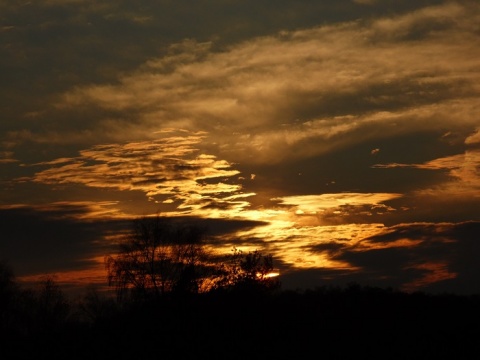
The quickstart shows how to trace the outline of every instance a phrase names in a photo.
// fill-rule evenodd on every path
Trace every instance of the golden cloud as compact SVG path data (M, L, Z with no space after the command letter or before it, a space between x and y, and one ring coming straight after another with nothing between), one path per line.
M450 127L457 128L474 126L480 115L477 104L480 75L476 61L480 56L480 43L475 29L480 19L480 5L451 3L427 8L409 14L367 22L352 22L282 33L272 36L256 38L220 51L214 51L211 43L198 43L191 40L172 46L170 55L148 61L136 71L120 78L118 84L83 86L68 91L57 106L71 108L95 106L111 111L122 112L138 119L140 128L182 127L193 131L206 130L227 159L269 164L279 158L318 154L336 146L383 134L400 134L415 130ZM321 147L310 146L309 140L326 139ZM384 131L370 132L371 126L381 127ZM298 145L299 151L284 151Z
M250 196L241 192L241 185L229 179L239 174L238 170L232 169L232 164L224 160L219 160L215 156L202 153L195 147L202 139L202 135L192 134L182 136L164 132L159 140L118 144L98 145L80 152L78 157L56 159L52 161L35 164L37 166L48 166L48 168L38 172L31 178L19 178L20 182L31 181L48 184L78 184L91 187L124 191L141 191L150 199L164 204L178 202L178 209L189 212L208 206L224 208L228 204L235 208L247 206L246 202L238 199Z

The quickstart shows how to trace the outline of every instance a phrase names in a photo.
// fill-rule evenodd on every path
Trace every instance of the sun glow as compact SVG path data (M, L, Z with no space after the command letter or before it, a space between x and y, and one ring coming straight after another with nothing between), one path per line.
M104 256L98 256L89 260L95 263L87 268L72 270L67 270L51 272L47 272L33 275L19 276L18 278L21 283L32 284L38 283L47 278L53 278L57 283L71 287L79 287L87 285L98 286L107 290L106 281L106 274L104 260Z

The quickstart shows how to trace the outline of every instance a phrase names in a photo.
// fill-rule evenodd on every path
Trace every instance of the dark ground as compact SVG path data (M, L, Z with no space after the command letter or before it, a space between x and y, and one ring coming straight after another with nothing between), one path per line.
M431 295L420 293L407 294L387 289L368 288L352 285L346 288L320 288L303 292L279 291L274 294L246 293L222 293L166 297L156 301L122 304L104 299L91 300L81 311L55 322L36 319L17 313L15 321L3 326L0 359L240 359L373 359L471 359L480 356L480 296Z

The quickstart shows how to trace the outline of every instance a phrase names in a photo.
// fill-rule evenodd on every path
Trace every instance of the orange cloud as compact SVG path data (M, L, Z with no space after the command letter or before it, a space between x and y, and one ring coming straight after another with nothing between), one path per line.
M451 180L438 184L433 188L423 189L417 190L416 193L422 195L432 195L437 196L441 194L455 196L478 197L480 189L480 176L478 169L480 166L480 151L476 150L468 150L464 153L436 159L420 164L401 164L397 163L383 164L377 164L372 167L379 168L387 168L406 167L431 170L447 170L449 175L451 176Z
M250 196L241 192L242 186L235 180L230 179L239 174L228 161L218 159L214 156L201 153L195 147L203 136L190 134L185 136L166 136L157 140L121 144L99 145L80 152L80 156L73 158L62 158L36 164L36 166L49 166L49 168L38 172L31 178L27 177L16 179L21 182L31 181L48 184L78 184L91 187L124 191L142 191L150 200L165 204L177 202L177 209L183 213L188 212L201 213L204 207L211 207L210 212L216 207L220 209L227 207L241 208L248 206L247 202L238 200Z

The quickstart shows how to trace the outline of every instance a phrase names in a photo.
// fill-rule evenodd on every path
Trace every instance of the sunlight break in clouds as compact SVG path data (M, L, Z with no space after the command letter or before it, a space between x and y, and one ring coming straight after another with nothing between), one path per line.
M272 199L276 204L277 210L269 209L246 210L239 214L247 218L265 221L265 225L223 237L221 248L225 251L232 246L237 246L240 241L242 248L253 250L259 247L261 242L263 248L274 255L277 260L283 263L284 270L299 268L321 268L340 269L352 271L359 269L345 261L332 259L328 248L333 245L337 248L336 252L343 251L360 246L359 242L363 239L377 235L385 231L385 227L381 224L345 224L333 226L327 226L322 223L322 213L326 210L334 211L346 205L350 206L347 211L356 211L366 205L370 207L372 211L383 202L400 197L400 194L376 194L341 193L305 196L292 196ZM394 245L399 247L416 245L413 243L405 242ZM325 246L325 250L319 250L321 246ZM311 217L310 221L306 219L307 215ZM361 246L366 249L366 244Z
M476 59L480 58L480 41L475 31L480 20L480 4L449 3L439 6L426 8L410 14L367 22L354 22L281 33L276 36L256 38L218 52L212 51L210 43L199 43L189 40L173 46L171 55L149 61L135 72L120 78L118 84L77 87L66 93L58 107L77 108L94 105L109 111L120 110L127 116L139 119L141 126L150 128L156 123L166 126L181 126L194 131L201 130L207 132L222 153L221 157L235 161L269 163L294 156L309 156L326 152L333 148L375 137L446 128L470 128L479 121L478 97L480 76ZM119 123L122 116L117 113Z

